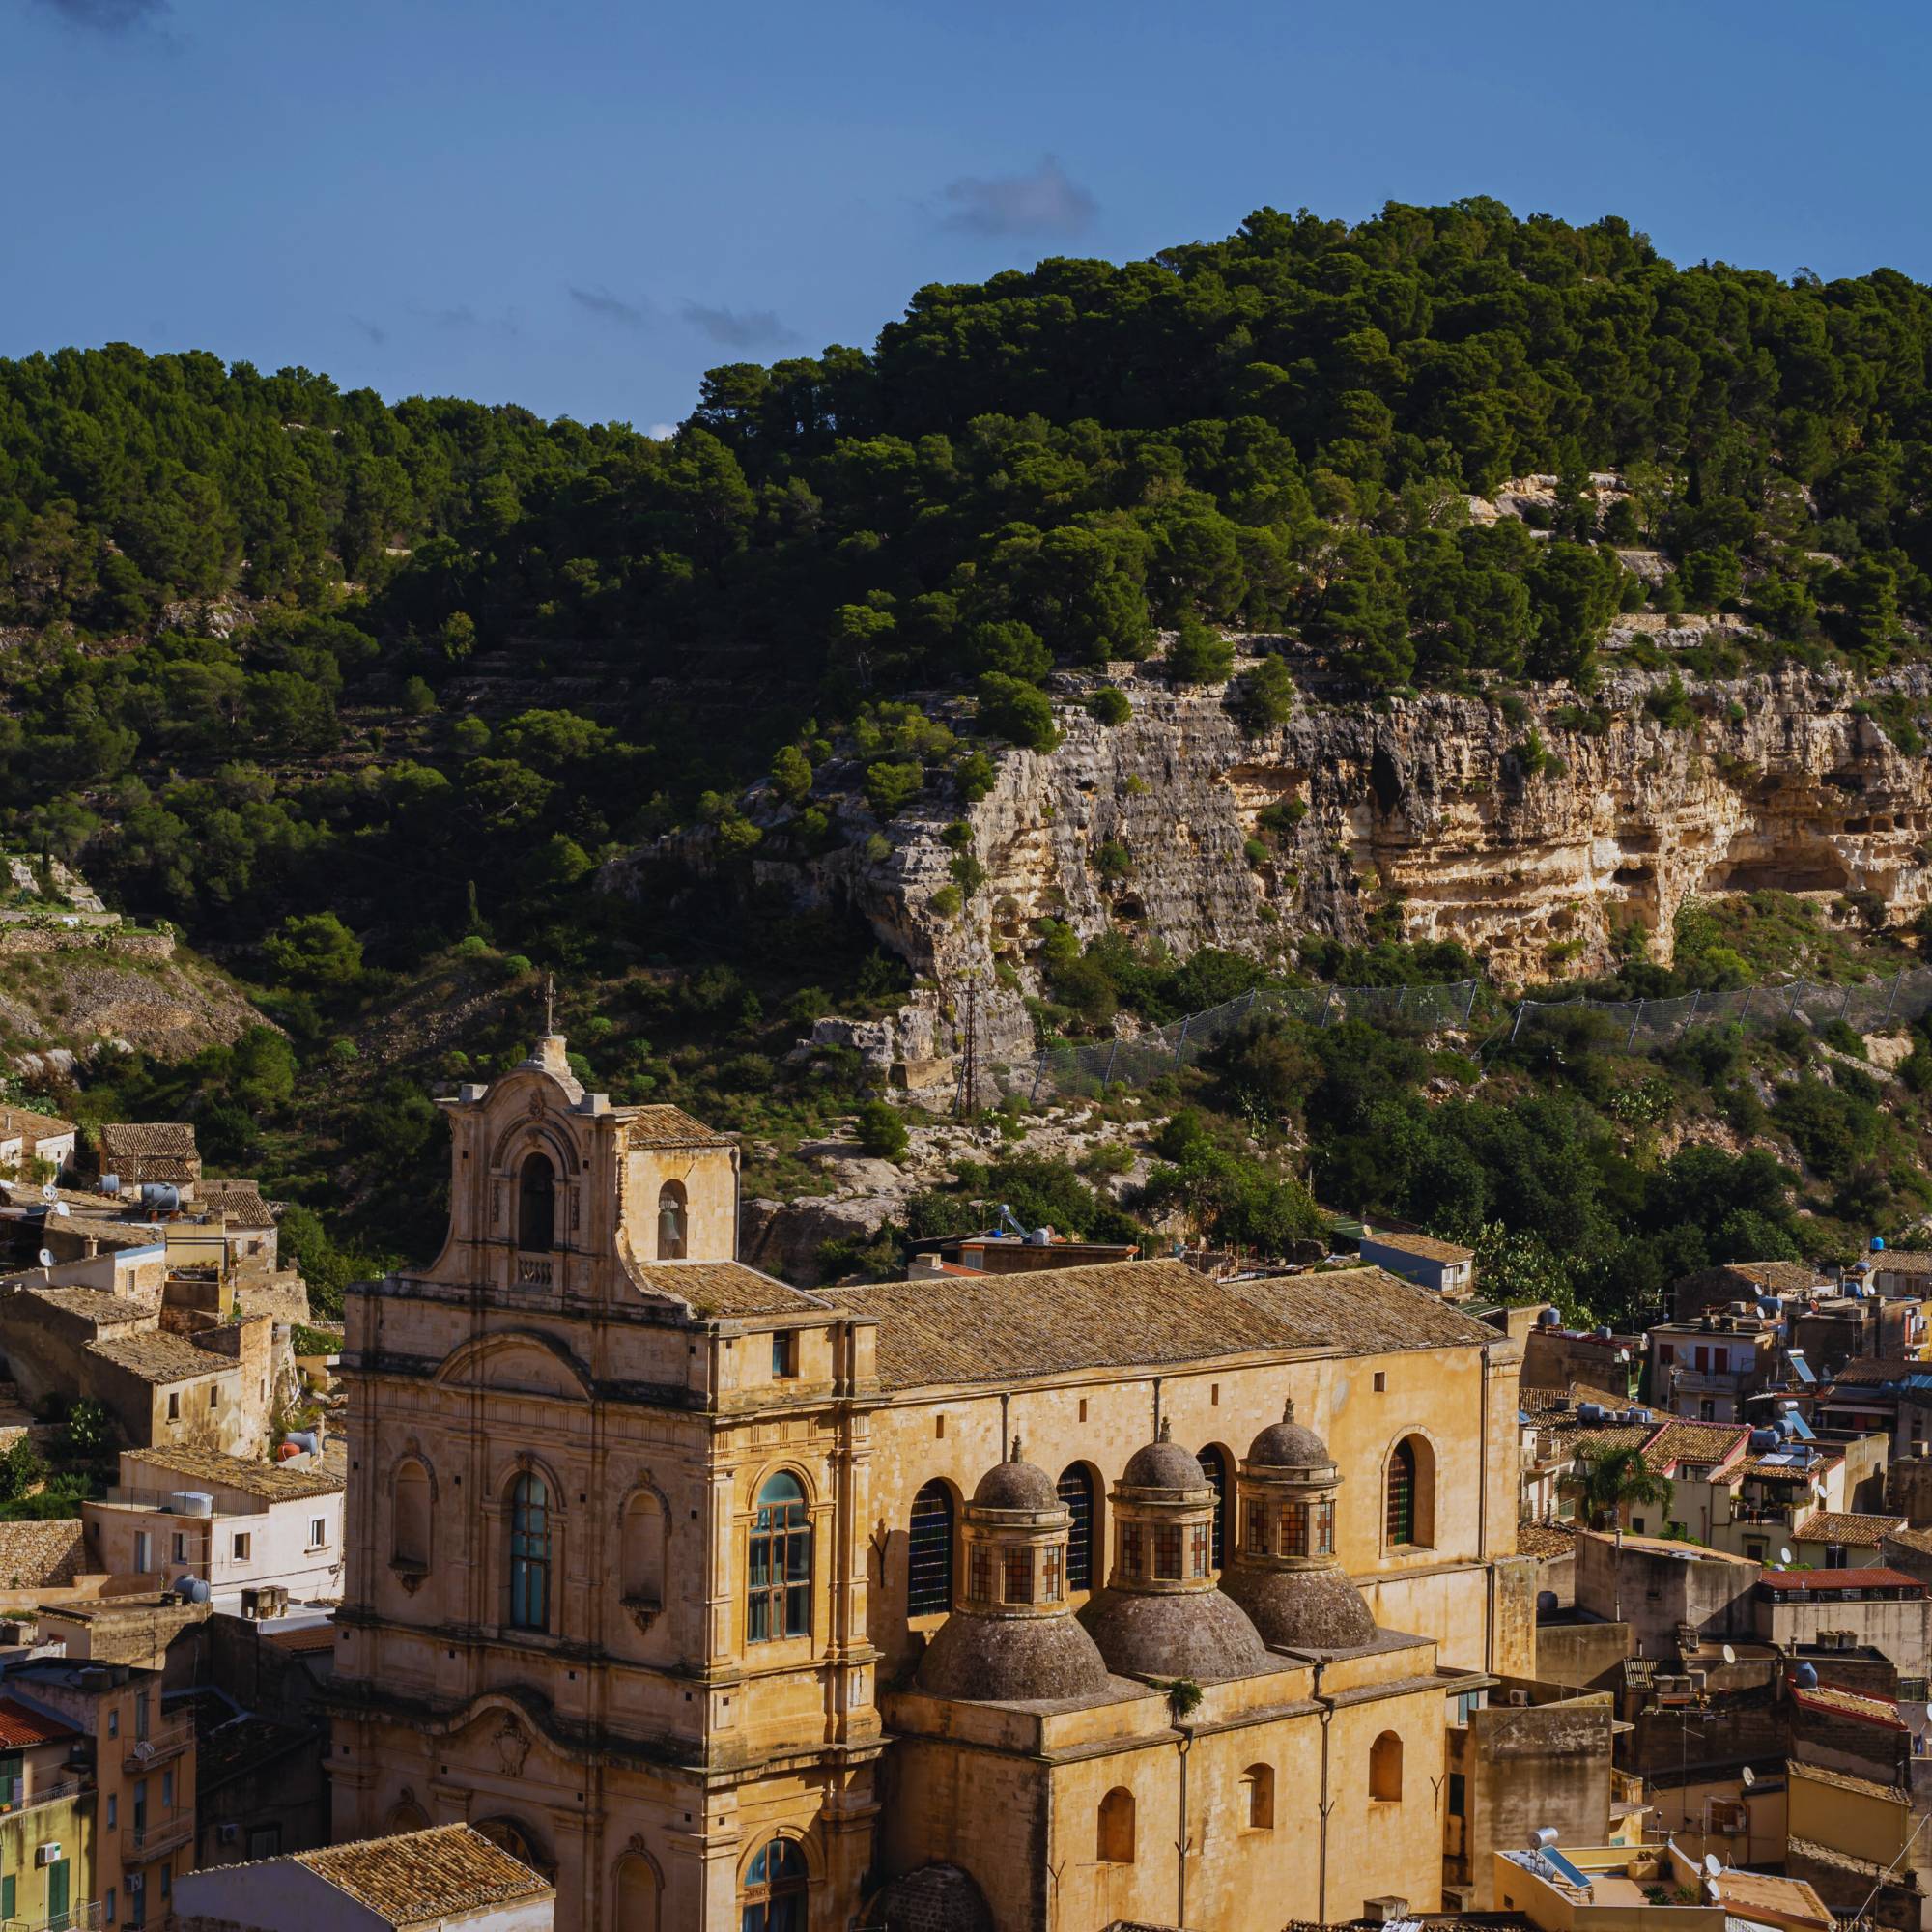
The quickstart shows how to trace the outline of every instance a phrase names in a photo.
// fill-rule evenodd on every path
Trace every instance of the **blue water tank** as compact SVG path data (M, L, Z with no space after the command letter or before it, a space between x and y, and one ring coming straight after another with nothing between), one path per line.
M1814 1665L1808 1662L1801 1662L1795 1673L1795 1682L1801 1689L1816 1689L1819 1682L1818 1673Z
M1872 1252L1883 1252L1886 1247L1885 1237L1880 1236L1873 1236L1870 1244Z

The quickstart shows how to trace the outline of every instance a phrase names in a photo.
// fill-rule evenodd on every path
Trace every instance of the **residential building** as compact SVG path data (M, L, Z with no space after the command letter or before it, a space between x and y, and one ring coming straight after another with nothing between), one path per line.
M1453 1299L1468 1298L1475 1287L1475 1254L1472 1249L1421 1234L1365 1231L1358 1243L1361 1260Z
M173 1446L121 1452L119 1483L104 1501L84 1503L81 1511L99 1569L152 1577L171 1587L187 1578L205 1584L218 1608L238 1608L243 1594L276 1588L297 1600L340 1598L343 1573L343 1478L319 1466L270 1465L207 1449Z
M1792 1530L1790 1544L1796 1563L1816 1568L1831 1569L1882 1567L1885 1537L1908 1525L1906 1518L1855 1512L1818 1510L1802 1519Z
M1522 1335L1521 1385L1564 1390L1575 1381L1618 1393L1619 1404L1627 1405L1636 1398L1645 1357L1645 1336L1615 1334L1605 1327L1589 1332L1563 1328L1556 1309L1546 1309L1539 1321Z
M1028 1236L990 1231L973 1235L945 1236L909 1244L909 1272L914 1274L953 1271L996 1273L1033 1272L1047 1268L1092 1265L1131 1260L1140 1252L1136 1243L1114 1244L1069 1240L1046 1228Z
M56 1116L0 1104L0 1169L10 1169L22 1178L51 1179L73 1162L77 1130L75 1123Z
M1834 1284L1808 1262L1743 1262L1698 1270L1680 1277L1674 1285L1674 1316L1679 1324L1694 1322L1702 1314L1729 1312L1742 1304L1749 1308L1772 1304L1782 1308L1788 1301L1833 1291Z
M1170 1260L800 1292L736 1262L737 1147L672 1107L613 1108L571 1076L561 1037L545 1037L528 1062L451 1099L451 1231L430 1265L353 1292L343 1359L351 1462L347 1596L336 1621L331 1769L340 1836L467 1822L556 1882L558 1919L575 1927L842 1925L864 1910L897 1924L934 1887L993 1921L1072 1932L1123 1918L1219 1932L1275 1932L1286 1918L1345 1918L1375 1889L1433 1910L1443 1885L1439 1791L1454 1703L1532 1669L1534 1560L1516 1556L1518 1347L1495 1329L1379 1268L1216 1281Z
M1647 1333L1650 1403L1681 1416L1708 1422L1738 1423L1747 1419L1746 1401L1770 1387L1779 1372L1780 1327L1776 1319L1755 1314L1705 1314L1691 1321L1657 1324Z
M1741 1924L1775 1928L1776 1932L1836 1932L1836 1919L1815 1890L1803 1880L1720 1866L1714 1876L1671 1841L1634 1858L1630 1846L1567 1847L1555 1844L1495 1853L1495 1886L1506 1910L1521 1911L1538 1932L1717 1932Z
M1787 1839L1784 1861L1787 1875L1805 1880L1842 1919L1858 1918L1900 1932L1918 1932L1932 1893L1924 1876L1932 1866L1932 1849L1919 1849L1922 1837L1909 1787L1854 1775L1794 1757L1787 1764Z
M202 1172L193 1124L185 1122L108 1123L96 1128L95 1168L103 1184L112 1179L121 1193L135 1192L146 1185L161 1185L175 1187L183 1200L190 1197Z
M1755 1633L1787 1652L1817 1641L1828 1631L1856 1645L1870 1645L1889 1657L1902 1676L1924 1677L1932 1652L1932 1583L1889 1567L1863 1566L1853 1569L1765 1572L1753 1589Z
M0 1694L0 1926L58 1927L70 1919L78 1926L88 1923L100 1894L96 1885L97 1797L80 1729L50 1714Z
M556 1893L554 1886L468 1825L456 1824L195 1873L183 1879L177 1894L176 1932L552 1932Z
M175 1878L193 1863L196 1736L189 1717L163 1707L160 1670L85 1660L30 1657L8 1667L4 1681L7 1695L24 1706L62 1720L91 1740L98 1825L94 1880L100 1902L100 1921L115 1928L167 1925Z

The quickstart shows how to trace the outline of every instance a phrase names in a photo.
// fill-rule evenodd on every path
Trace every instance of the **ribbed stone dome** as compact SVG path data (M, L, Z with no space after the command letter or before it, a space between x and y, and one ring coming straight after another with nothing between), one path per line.
M1239 1676L1271 1667L1266 1649L1251 1621L1232 1600L1216 1588L1152 1595L1110 1588L1092 1599L1079 1612L1079 1620L1093 1637L1108 1668L1118 1675L1209 1680Z
M1074 1698L1102 1691L1108 1683L1108 1668L1089 1633L1069 1614L996 1618L957 1610L941 1625L919 1662L914 1678L916 1689L931 1695L968 1701L1045 1701Z
M1237 1565L1224 1574L1223 1589L1246 1614L1264 1643L1275 1648L1326 1650L1354 1648L1374 1642L1378 1628L1358 1589L1339 1567L1316 1567L1281 1570Z
M1294 1421L1293 1399L1285 1404L1283 1421L1264 1429L1252 1442L1246 1461L1254 1466L1289 1469L1331 1469L1335 1464L1326 1445L1315 1431Z
M992 1467L980 1480L972 1497L972 1507L1007 1511L1050 1512L1063 1508L1053 1480L1043 1469L1021 1459L1019 1440L1015 1438L1010 1459Z
M1206 1495L1211 1494L1211 1487L1195 1455L1172 1440L1169 1424L1164 1418L1158 1439L1138 1449L1129 1460L1120 1480L1122 1488L1176 1491Z

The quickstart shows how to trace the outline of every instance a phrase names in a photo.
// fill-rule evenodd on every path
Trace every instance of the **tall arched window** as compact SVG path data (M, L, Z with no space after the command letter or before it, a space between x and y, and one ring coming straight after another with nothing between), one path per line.
M1130 1863L1135 1861L1135 1805L1132 1792L1122 1787L1117 1787L1109 1792L1102 1801L1097 1813L1096 1855L1100 1862Z
M781 1472L771 1477L759 1492L750 1540L748 1575L747 1639L753 1643L810 1634L811 1531L804 1492L794 1476Z
M519 1181L518 1244L522 1252L548 1253L554 1247L555 1224L554 1171L549 1158L541 1152L531 1152L522 1163Z
M1391 1802L1400 1800L1403 1795L1403 1742L1397 1733L1387 1731L1378 1735L1372 1746L1370 1757L1370 1796L1373 1800Z
M1227 1482L1227 1465L1222 1451L1211 1445L1199 1452L1198 1461L1203 1474L1213 1493L1214 1503L1211 1542L1211 1563L1216 1570L1225 1566L1225 1527Z
M1274 1823L1274 1774L1270 1766L1259 1763L1248 1766L1240 1778L1241 1798L1241 1814L1246 1828L1252 1830L1271 1830Z
M510 1517L510 1625L517 1629L541 1632L549 1629L551 1601L552 1542L547 1486L537 1474L526 1472L520 1475L512 1486Z
M1385 1539L1389 1545L1409 1545L1415 1543L1416 1491L1416 1457L1410 1440L1406 1439L1397 1444L1390 1457L1386 1481Z
M1435 1483L1435 1462L1433 1447L1425 1436L1413 1434L1398 1442L1390 1453L1385 1483L1385 1545L1390 1548L1401 1546L1431 1548L1435 1544L1434 1514Z
M410 1460L399 1466L394 1481L392 1498L392 1563L407 1569L427 1570L431 1559L432 1515L430 1479L422 1463Z
M641 1605L663 1604L666 1526L665 1512L655 1492L641 1491L630 1498L624 1508L620 1543L620 1578L622 1595L626 1602Z
M910 1516L907 1615L916 1616L950 1612L953 1602L954 1528L952 1493L944 1482L936 1479L923 1485L913 1499Z
M665 1182L661 1189L658 1207L657 1257L662 1260L682 1260L687 1258L689 1209L686 1193L681 1183L673 1180Z
M1093 1585L1094 1520L1094 1489L1092 1475L1082 1463L1069 1464L1059 1477L1057 1487L1058 1497L1068 1509L1071 1520L1066 1557L1066 1585L1069 1590L1088 1590Z
M657 1873L647 1859L629 1853L617 1864L615 1882L615 1932L659 1932L660 1901Z
M804 1854L794 1841L775 1838L758 1850L748 1867L741 1898L741 1932L806 1932L809 1875Z

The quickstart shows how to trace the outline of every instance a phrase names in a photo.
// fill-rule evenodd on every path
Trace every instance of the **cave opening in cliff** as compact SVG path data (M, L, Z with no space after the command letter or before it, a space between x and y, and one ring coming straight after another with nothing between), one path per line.
M1815 893L1843 893L1855 883L1843 856L1827 842L1808 842L1765 847L1754 843L1733 847L1727 857L1705 875L1704 891L1747 894L1763 890L1793 894Z
M1391 815L1402 803L1404 789L1400 773L1392 756L1386 749L1378 746L1373 754L1370 773L1371 786L1378 813L1383 816Z

